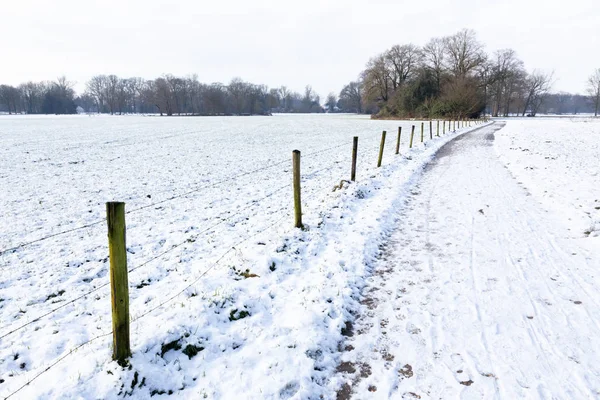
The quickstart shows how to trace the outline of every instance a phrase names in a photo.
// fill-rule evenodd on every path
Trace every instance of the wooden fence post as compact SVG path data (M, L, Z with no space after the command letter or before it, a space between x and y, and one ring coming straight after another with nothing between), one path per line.
M415 130L415 125L412 125L410 140L410 143L409 148L412 148L413 146L413 142Z
M303 228L302 220L301 201L300 170L300 166L301 152L298 150L293 150L293 184L294 200L295 222L295 228Z
M401 134L402 126L398 127L398 133L396 147L396 151L395 153L396 155L399 154L400 145L401 141Z
M437 122L436 131L436 136L439 137L440 135L440 122L438 118Z
M434 139L433 138L432 119L431 121L430 119L429 124L430 140Z
M445 122L447 121L443 120L443 134L447 133L446 132Z
M454 133L456 130L456 120L452 120L453 130Z
M358 138L356 135L353 139L352 161L351 170L351 180L353 183L356 179L356 174L357 154L358 142Z
M421 125L421 143L425 142L424 141L424 122L422 122Z
M113 335L113 351L112 358L122 366L126 365L127 359L131 356L130 343L130 328L127 261L126 240L125 207L125 203L121 202L106 202L110 269L111 303Z
M386 135L386 131L383 131L382 133L380 147L378 159L377 167L381 167L382 163L382 160L384 149Z

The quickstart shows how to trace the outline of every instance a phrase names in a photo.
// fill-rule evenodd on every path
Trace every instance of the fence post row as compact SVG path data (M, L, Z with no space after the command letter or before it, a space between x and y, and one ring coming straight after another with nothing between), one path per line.
M121 202L106 202L110 269L111 302L112 316L113 338L113 351L112 358L121 365L124 366L131 355L130 344L129 296L128 291L128 277L126 243L125 203Z
M381 167L382 163L382 160L384 149L386 135L386 131L383 131L382 133L380 147L377 165L377 167Z
M402 126L398 127L398 134L397 139L395 155L399 154L401 139L401 134Z
M295 222L295 228L302 228L303 226L302 222L301 199L300 171L300 166L301 152L298 150L294 150L292 156L293 154L293 184L294 200Z
M356 135L353 139L352 161L351 168L351 180L353 183L356 179L356 172L357 158L358 138Z

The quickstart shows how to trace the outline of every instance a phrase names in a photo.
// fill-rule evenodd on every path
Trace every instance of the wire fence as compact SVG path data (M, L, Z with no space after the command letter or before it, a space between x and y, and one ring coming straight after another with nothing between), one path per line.
M167 295L155 305L151 306L133 319L130 323L135 323L169 303L202 280L207 274L215 268L232 252L251 239L267 231L277 225L285 218L290 216L292 207L291 203L267 214L267 216L278 215L275 219L256 231L242 237L232 245L227 248L219 257L189 282L174 292ZM140 269L189 243L192 243L202 236L245 212L261 205L262 202L291 187L291 182L273 190L260 198L251 200L243 207L232 213L228 211L222 213L217 216L220 220L200 231L188 236L183 240L152 256L141 263L127 270L130 273ZM207 188L214 187L233 180L285 164L290 164L290 160L283 160L272 164L262 166L258 168L228 177L212 184L196 188L160 201L132 209L125 214L130 214L187 196ZM107 281L50 310L0 335L0 340L12 335L70 305L75 303L108 286L112 283ZM97 340L113 334L113 331L93 337L78 345L66 352L7 396L5 398L10 398L68 357L81 348ZM53 238L80 230L86 229L107 221L104 219L56 233L0 251L0 255L15 251L21 248ZM318 176L335 168L341 161L336 160L322 168L310 171L305 177L308 182ZM324 190L328 187L332 188L336 181L311 189L303 199L304 203L316 196L330 191ZM348 141L302 155L306 158L311 158L343 146L351 146ZM225 213L231 214L224 218Z

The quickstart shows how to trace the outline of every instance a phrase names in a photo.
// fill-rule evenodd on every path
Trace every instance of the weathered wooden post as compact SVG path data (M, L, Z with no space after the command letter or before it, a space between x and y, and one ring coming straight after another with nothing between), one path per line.
M430 140L434 139L433 138L432 122L432 120L429 121L429 126Z
M382 163L382 160L384 149L386 135L386 131L383 131L382 133L380 147L378 160L377 167L381 167Z
M295 228L303 228L302 220L301 201L300 170L300 166L301 152L298 150L293 150L293 184L294 200L295 222Z
M121 202L106 202L110 271L111 301L113 336L113 351L112 358L123 367L127 362L127 358L131 357L130 342L130 325L129 310L128 277L126 242L125 203Z
M399 154L400 147L401 141L401 134L402 126L398 127L398 133L396 145L396 149L395 154Z
M412 148L413 146L413 142L415 130L415 125L412 125L410 140L409 148Z
M424 122L422 122L421 125L421 143L425 142L424 141Z
M446 132L445 122L447 121L443 120L443 134L447 133Z
M351 170L351 181L355 182L356 178L356 174L357 154L358 142L358 138L356 135L353 139L352 161Z
M436 131L436 136L439 137L440 135L440 122L438 118L437 122Z

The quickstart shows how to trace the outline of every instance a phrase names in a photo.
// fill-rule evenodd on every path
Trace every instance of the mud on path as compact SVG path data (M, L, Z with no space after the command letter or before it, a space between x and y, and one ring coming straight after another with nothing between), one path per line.
M600 260L567 239L566 231L553 216L542 210L531 196L514 179L496 156L493 149L494 133L504 125L497 123L459 137L442 148L404 202L396 230L385 247L362 293L361 308L355 320L347 323L340 364L334 380L339 386L337 399L390 398L406 399L487 398L598 398L600 394L600 278L596 273Z

